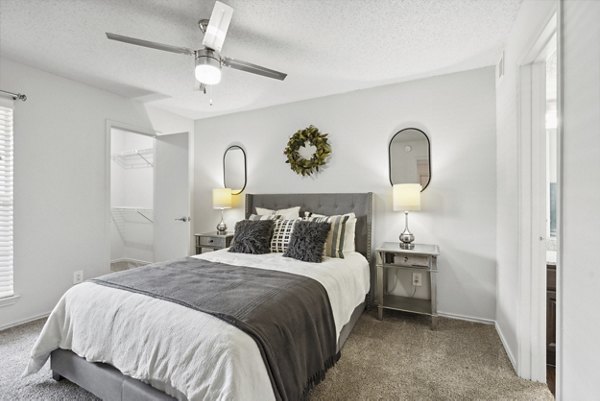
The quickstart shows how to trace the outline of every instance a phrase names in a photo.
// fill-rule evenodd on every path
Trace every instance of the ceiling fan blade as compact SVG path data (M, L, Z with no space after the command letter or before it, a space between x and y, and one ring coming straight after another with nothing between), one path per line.
M235 69L263 76L270 78L279 80L283 81L287 76L287 74L274 70L270 69L254 64L247 62L226 57L222 57L222 63L226 66Z
M108 39L127 43L140 46L151 48L159 50L166 51L179 54L194 55L194 51L188 48L169 45L145 40L112 33L106 32L106 35Z
M216 1L207 27L204 36L202 44L207 47L218 52L221 51L233 13L233 8L218 1Z

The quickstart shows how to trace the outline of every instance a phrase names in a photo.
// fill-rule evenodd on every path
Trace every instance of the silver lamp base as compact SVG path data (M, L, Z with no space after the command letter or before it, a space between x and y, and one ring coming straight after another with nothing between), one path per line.
M227 226L225 222L224 221L223 213L223 209L221 209L221 219L220 223L216 226L217 230L217 233L220 235L225 235L227 231Z
M414 247L413 240L414 242L414 235L409 231L408 226L408 213L409 212L405 211L405 227L404 231L400 234L399 238L400 242L400 247L404 249L413 249Z
M407 230L409 229L404 229L406 230L402 232L399 237L400 241L400 247L404 249L413 249L415 244L411 243L414 241L414 235Z

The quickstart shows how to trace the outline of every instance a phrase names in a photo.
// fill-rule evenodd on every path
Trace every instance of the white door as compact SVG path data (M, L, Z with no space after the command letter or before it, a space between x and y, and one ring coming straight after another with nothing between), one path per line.
M189 134L185 132L176 134L156 136L155 163L154 210L154 241L155 261L158 262L183 257L189 255L191 224L189 219L190 213L189 170L188 159L189 155L188 146Z

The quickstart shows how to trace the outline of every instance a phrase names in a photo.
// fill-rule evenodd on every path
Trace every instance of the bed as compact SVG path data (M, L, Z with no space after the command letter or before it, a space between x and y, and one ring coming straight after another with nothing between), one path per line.
M54 310L34 348L28 370L33 371L43 365L49 352L54 379L66 378L105 400L242 399L276 399L265 365L253 340L240 329L211 316L173 303L86 282L69 290ZM319 282L327 291L335 323L337 351L341 350L353 327L364 310L370 287L371 267L372 193L346 194L246 194L246 217L255 212L257 206L276 210L301 205L301 216L307 211L327 215L355 212L357 218L355 243L356 251L342 259L332 258L316 268L275 254L259 255L232 254L225 250L196 256L200 260L275 271L288 271L296 275L309 277ZM150 369L154 375L145 376ZM151 355L139 355L151 351Z

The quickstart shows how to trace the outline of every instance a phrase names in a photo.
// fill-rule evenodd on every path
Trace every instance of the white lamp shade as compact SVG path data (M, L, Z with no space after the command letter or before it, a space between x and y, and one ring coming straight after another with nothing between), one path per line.
M395 184L393 187L393 211L416 211L420 210L421 198L421 190L422 188L420 184L409 184Z
M227 209L232 207L232 190L229 188L216 188L218 189L213 189L212 193L213 207L215 209Z

